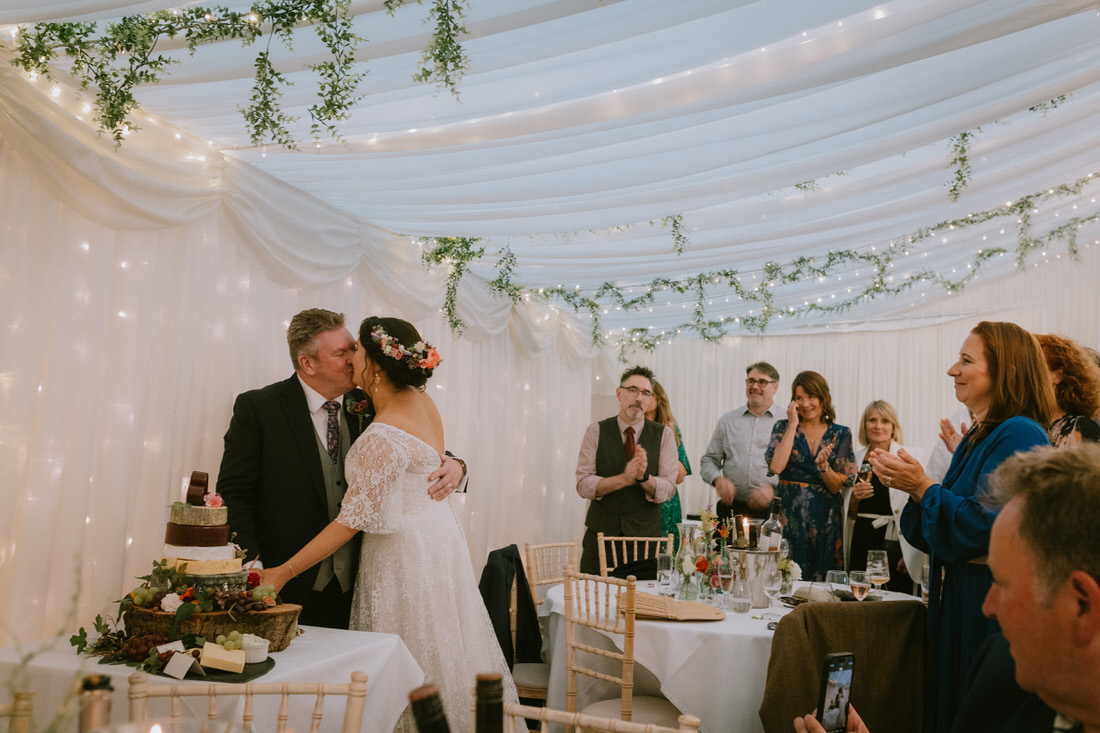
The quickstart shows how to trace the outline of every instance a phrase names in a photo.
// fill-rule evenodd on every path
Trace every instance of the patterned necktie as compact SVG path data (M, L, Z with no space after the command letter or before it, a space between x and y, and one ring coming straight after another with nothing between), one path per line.
M635 446L634 429L632 426L628 426L625 431L625 437L624 446L626 458L628 462L633 458L635 451Z
M338 412L340 404L336 401L326 401L324 406L328 412L327 429L327 451L332 462L336 464L338 460L340 439L339 422Z

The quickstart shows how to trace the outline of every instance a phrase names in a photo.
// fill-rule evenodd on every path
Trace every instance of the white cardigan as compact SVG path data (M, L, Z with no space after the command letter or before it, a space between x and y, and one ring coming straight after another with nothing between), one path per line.
M904 561L911 577L915 582L919 582L919 572L927 556L907 542L900 532L899 520L903 508L909 500L909 495L897 489L889 488L890 502ZM850 549L855 520L848 518L848 511L851 495L851 487L846 487L843 491L843 514L844 520L843 541L844 565L846 572L850 566ZM920 448L905 446L905 450L923 465L926 451ZM856 453L855 460L857 467L862 463L867 451L865 446ZM903 447L892 441L888 452L896 455L898 448Z

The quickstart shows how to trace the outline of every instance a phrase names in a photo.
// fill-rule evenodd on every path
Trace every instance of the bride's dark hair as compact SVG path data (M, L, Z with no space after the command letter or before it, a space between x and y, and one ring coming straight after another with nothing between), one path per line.
M362 320L359 331L359 340L367 356L382 369L396 389L411 388L423 390L439 359L433 347L424 343L417 329L409 322L396 318L372 316ZM404 354L401 358L395 358L385 352L383 343L376 339L374 333L379 327L389 339L387 345L391 351L398 346ZM416 362L422 358L428 365ZM424 353L418 353L417 343Z

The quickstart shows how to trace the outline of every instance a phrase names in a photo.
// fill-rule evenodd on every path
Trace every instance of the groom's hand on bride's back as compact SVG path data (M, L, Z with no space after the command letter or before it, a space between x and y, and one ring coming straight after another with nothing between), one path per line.
M429 475L429 483L428 492L432 499L440 501L446 498L458 488L465 478L465 463L446 454L442 459L441 466Z

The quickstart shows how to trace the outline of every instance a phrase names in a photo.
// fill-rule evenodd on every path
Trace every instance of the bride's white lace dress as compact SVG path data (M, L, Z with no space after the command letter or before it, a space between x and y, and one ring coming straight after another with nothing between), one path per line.
M515 688L475 580L464 533L448 500L436 502L427 493L428 475L440 465L439 454L423 441L389 424L375 423L369 426L348 451L345 468L348 487L338 519L342 525L363 531L362 550L351 615L351 629L399 634L423 670L428 681L439 686L452 731L472 731L471 694L477 672L500 671L505 677L505 700L517 701ZM394 730L416 732L408 709Z

